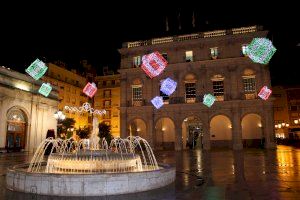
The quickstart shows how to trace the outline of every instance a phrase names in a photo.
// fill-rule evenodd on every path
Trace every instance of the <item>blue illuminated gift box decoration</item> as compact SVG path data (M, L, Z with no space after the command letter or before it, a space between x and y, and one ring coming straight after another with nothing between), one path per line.
M160 91L169 96L175 91L177 86L177 82L173 80L170 78L166 78L166 79L162 81L160 89Z
M154 97L151 101L151 102L156 108L157 109L161 108L164 104L163 102L163 98L161 96L158 96Z

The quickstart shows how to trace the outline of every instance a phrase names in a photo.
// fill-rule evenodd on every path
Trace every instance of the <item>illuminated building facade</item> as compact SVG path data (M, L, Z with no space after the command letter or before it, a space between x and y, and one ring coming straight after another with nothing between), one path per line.
M94 103L95 109L100 109L98 110L104 109L106 110L106 114L100 117L99 118L99 122L104 122L108 125L111 125L111 132L114 137L120 137L120 82L120 75L118 74L113 74L109 75L99 76L95 77L95 80L98 84L98 89L96 94L94 98Z
M300 140L300 87L294 86L295 87L289 86L290 87L280 86L274 86L273 89L273 97L275 98L274 105L274 121L275 133L277 138L285 139L287 138L291 139Z
M83 105L82 104L88 101L88 98L82 91L85 86L87 82L86 78L81 76L74 71L70 71L63 67L58 66L52 63L47 63L48 70L43 78L44 80L57 87L59 92L59 98L60 102L58 106L59 110L63 111L66 117L75 119L76 122L75 127L76 128L87 126L91 124L91 120L88 113L79 113L67 111L63 110L65 106L74 106L78 107Z
M221 30L168 37L151 39L144 41L126 42L119 51L121 55L121 66L119 70L121 83L121 138L130 135L138 135L147 139L157 149L174 149L179 150L187 148L199 148L208 149L222 147L237 149L253 146L265 146L265 148L275 148L274 138L273 98L263 100L256 96L263 86L271 87L270 76L268 66L255 63L248 58L245 50L247 45L256 37L266 37L268 32L257 26L236 28L228 30ZM143 55L148 54L157 50L168 61L168 65L161 75L151 79L140 69ZM168 77L176 81L177 85L176 91L169 97L160 92L160 82ZM210 108L202 103L204 94L213 94L217 99ZM163 96L164 106L157 110L151 103L151 99L157 96Z
M51 92L47 98L37 92L38 91L43 82L40 80L36 81L31 77L1 66L0 71L0 150L17 151L26 151L33 152L35 150L42 140L46 139L47 130L52 129L56 130L57 122L54 115L58 108L58 92L57 87L53 87Z

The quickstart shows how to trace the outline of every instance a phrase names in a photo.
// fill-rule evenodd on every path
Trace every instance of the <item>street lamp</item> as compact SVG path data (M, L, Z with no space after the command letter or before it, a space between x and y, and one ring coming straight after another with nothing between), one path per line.
M61 112L63 111L58 111L54 113L54 117L57 121L57 135L60 136L61 132L61 128L62 124L60 123L67 117Z

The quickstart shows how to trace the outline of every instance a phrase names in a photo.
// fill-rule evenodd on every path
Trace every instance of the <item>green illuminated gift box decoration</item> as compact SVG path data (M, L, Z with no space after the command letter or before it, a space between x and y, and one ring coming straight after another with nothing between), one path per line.
M32 77L36 80L40 79L45 73L46 72L48 68L45 64L45 63L38 59L36 59L25 71Z
M207 107L211 107L215 101L216 99L213 95L209 94L205 94L203 98L203 104L207 106Z
M251 43L247 46L246 51L246 53L250 59L254 62L262 64L268 64L270 60L276 51L276 48L275 48L270 40L266 38L254 38Z
M43 83L41 87L40 87L38 92L46 97L49 95L52 89L51 85L49 83L45 84L47 83Z

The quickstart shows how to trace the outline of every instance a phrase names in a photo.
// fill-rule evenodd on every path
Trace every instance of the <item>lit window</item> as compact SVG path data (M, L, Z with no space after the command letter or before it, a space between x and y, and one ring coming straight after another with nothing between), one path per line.
M142 86L140 85L132 85L132 105L135 106L141 106L142 100Z
M210 48L211 52L211 55L212 59L217 59L218 55L218 47L212 47L214 48Z
M111 90L104 90L103 92L104 98L110 98L111 96Z
M255 99L256 97L256 83L255 76L245 76L247 77L243 77L243 81L245 97L247 99Z
M214 95L212 96L215 96L217 101L224 101L224 84L223 80L215 80L217 81L213 81L213 91Z
M192 62L193 60L193 51L187 51L185 52L186 58L186 62Z
M195 103L196 99L196 84L194 83L185 83L185 92L186 90L185 95L186 103Z
M139 67L141 64L141 56L137 56L133 57L133 67Z
M104 116L102 117L105 119L110 119L111 117L111 111L110 110L106 110L106 112Z
M111 101L109 100L105 100L104 103L104 107L107 108L111 107Z
M245 44L243 45L242 46L242 54L245 56L247 56L247 46L249 45Z

